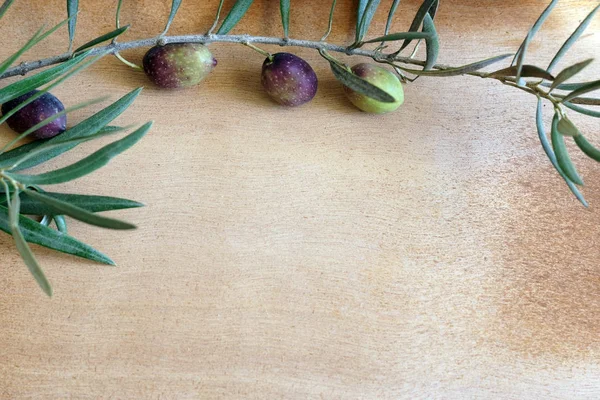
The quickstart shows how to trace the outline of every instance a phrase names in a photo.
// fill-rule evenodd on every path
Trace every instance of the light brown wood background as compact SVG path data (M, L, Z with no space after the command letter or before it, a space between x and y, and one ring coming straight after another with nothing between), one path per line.
M148 84L144 75L108 58L54 91L68 106L107 93L116 98L138 86L148 86L136 102L117 122L125 125L155 119L155 127L143 141L99 172L56 190L121 196L145 202L147 208L111 213L139 224L138 231L112 233L70 221L70 232L112 256L120 266L113 269L34 247L55 289L55 298L45 298L20 260L9 236L0 235L0 399L236 399L249 398L396 399L400 398L589 399L600 398L600 166L572 151L587 184L584 192L592 207L586 210L575 201L542 152L535 129L535 99L510 88L476 78L421 79L406 87L406 104L395 114L371 117L350 107L325 63L314 51L292 50L310 61L320 77L319 93L312 103L297 109L279 109L262 93L258 77L263 57L240 45L212 45L220 66L200 87L174 92L160 91ZM515 49L547 3L543 1L443 1L436 24L441 37L441 62L458 65ZM55 23L64 17L64 1L18 1L2 22L0 56L6 57L43 23ZM544 65L597 1L563 0L532 44L528 62ZM152 36L162 31L170 1L125 1L122 20L134 26L122 40ZM293 1L292 36L318 39L326 27L327 1ZM82 1L77 38L79 44L113 28L114 1ZM203 32L211 23L218 1L184 1L171 33ZM257 1L237 31L279 36L280 27L277 1ZM352 37L354 1L341 0L331 41L348 44ZM564 63L598 56L600 22L597 18ZM66 44L66 28L29 53L27 60L63 52ZM420 2L404 0L394 29L405 30ZM598 121L573 117L594 142L600 141ZM81 147L44 168L66 165L99 145ZM381 32L389 1L384 1L372 32ZM99 105L71 116L71 124L100 109ZM599 77L600 65L597 60L585 78ZM138 62L144 51L132 51L125 55ZM3 127L0 140L8 141L13 135Z

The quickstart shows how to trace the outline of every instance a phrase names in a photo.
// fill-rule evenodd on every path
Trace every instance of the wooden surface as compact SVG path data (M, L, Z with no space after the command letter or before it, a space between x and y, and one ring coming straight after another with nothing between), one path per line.
M120 266L113 269L34 247L56 291L51 301L42 294L20 260L9 235L0 235L0 399L240 399L244 398L389 399L407 398L592 399L600 398L600 166L572 151L587 184L584 192L592 207L586 210L575 201L542 152L535 129L535 99L505 86L475 78L421 79L406 87L406 104L395 114L371 117L350 107L324 61L314 51L292 50L312 63L321 80L314 102L297 109L279 109L262 93L258 76L263 57L240 45L213 45L219 65L210 78L198 88L174 92L159 91L142 75L109 58L54 91L68 106L101 95L119 96L140 85L147 86L140 98L117 122L125 125L155 119L155 127L143 141L96 174L58 188L65 191L123 196L144 202L147 208L111 213L139 224L138 231L114 233L70 222L70 232L111 255ZM516 49L547 1L454 1L443 1L436 24L442 40L440 61L457 65ZM45 22L54 23L64 17L64 1L18 1L1 24L4 58ZM531 47L530 62L544 65L597 1L561 1ZM122 20L133 25L125 39L149 37L163 30L170 1L125 1ZM80 44L112 28L115 1L83 1L76 42ZM327 2L293 2L292 36L319 38L326 27ZM184 1L171 33L203 32L211 24L217 0L205 2ZM258 1L236 31L279 36L278 1ZM341 0L331 41L347 44L353 36L353 2ZM600 20L596 18L582 42L573 48L566 62L598 56ZM66 49L66 28L29 53L27 59L58 54ZM419 3L403 0L395 29L406 29ZM573 117L594 142L600 141L597 121ZM43 168L52 168L73 161L98 145L87 145ZM71 125L100 108L101 104L70 116ZM371 32L380 33L386 16L386 1ZM596 60L586 78L599 78L600 64ZM13 135L3 127L0 140L8 141ZM139 62L142 50L125 54Z

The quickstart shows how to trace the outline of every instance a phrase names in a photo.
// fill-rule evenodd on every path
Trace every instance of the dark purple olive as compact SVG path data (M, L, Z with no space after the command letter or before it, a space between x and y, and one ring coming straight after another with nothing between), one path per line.
M313 69L306 61L299 57L289 53L278 53L266 58L263 64L261 81L264 88L269 96L278 103L285 106L298 106L308 102L314 97L317 91L318 81L317 77Z
M208 48L202 44L186 43L173 43L162 46L157 45L148 50L143 59L143 67L146 74L157 86L164 88L179 88L192 86L197 84L207 77L217 64L217 60L212 55Z
M56 114L65 110L64 105L53 95L49 93L44 93L43 95L25 106L8 118L6 122L11 129L20 134L26 131L46 119ZM33 132L29 137L36 139L47 139L58 135L66 131L66 114L55 119L51 122ZM40 91L34 90L7 102L2 105L1 110L3 115L9 112L28 99Z

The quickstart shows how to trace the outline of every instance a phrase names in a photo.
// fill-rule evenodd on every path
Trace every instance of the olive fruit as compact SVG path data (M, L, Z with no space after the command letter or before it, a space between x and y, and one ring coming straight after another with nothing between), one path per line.
M151 48L145 55L143 59L143 66L145 74L158 86L164 88L180 88L192 86L197 84L207 77L217 64L217 60L213 56L207 47L201 44L189 43L170 43L162 46L158 45Z
M279 104L292 107L301 105L310 101L315 95L317 91L318 81L316 74L312 68L306 61L299 57L289 53L277 53L265 59L262 68L261 82L268 95Z
M344 88L345 93L349 100L358 108L366 112L380 114L390 112L396 110L404 101L404 95L402 85L398 77L388 70L382 67L373 64L365 63L361 63L352 67L352 72L359 77L390 94L396 101L391 103L382 102L371 98L363 94L358 93L346 86Z
M28 130L44 120L52 116L65 110L64 106L58 98L51 94L46 92L38 98L26 105L8 118L6 122L11 129L20 134ZM36 139L48 139L63 133L66 129L66 114L63 114L44 126L31 133L29 137ZM20 104L40 91L34 90L2 104L1 110L3 115L8 113Z

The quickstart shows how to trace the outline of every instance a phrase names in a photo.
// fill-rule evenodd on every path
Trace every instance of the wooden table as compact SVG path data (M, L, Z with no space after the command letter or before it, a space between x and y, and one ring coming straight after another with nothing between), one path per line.
M575 201L542 152L535 128L535 98L495 82L474 78L424 78L406 86L406 102L399 112L383 116L366 115L349 106L325 62L313 50L292 50L312 63L321 80L315 101L298 109L279 109L262 93L258 77L263 57L241 45L213 45L219 66L209 79L197 88L172 92L157 90L139 73L108 57L53 92L69 105L109 93L115 99L138 86L147 86L138 100L116 123L127 124L155 120L155 127L141 143L92 176L55 188L62 191L115 195L143 201L147 208L110 213L139 224L138 231L113 233L70 221L70 232L113 257L120 266L112 269L33 246L55 288L55 297L46 299L24 267L9 236L1 235L0 314L0 399L181 399L252 398L395 399L399 398L590 399L600 398L600 183L600 166L574 150L573 157L588 185L583 190L592 207L586 210ZM547 1L456 0L443 2L436 21L441 40L440 62L458 65L516 49ZM54 23L65 17L64 1L18 1L2 22L2 58L10 54L44 22ZM562 42L598 1L562 0L531 46L528 62L546 65ZM142 0L125 3L122 20L133 27L121 41L153 36L162 30L171 2ZM319 38L326 27L329 4L316 0L293 2L291 36ZM82 2L77 38L78 44L113 29L115 1ZM171 33L204 32L213 20L217 2L184 1ZM257 1L236 31L280 36L278 1ZM354 2L340 0L331 42L351 42ZM598 56L600 19L596 18L582 42L571 51L565 63ZM26 60L58 54L67 49L65 28L29 53ZM420 2L404 0L394 30L405 30ZM64 166L99 146L90 143L43 168ZM572 117L598 143L598 120ZM371 34L382 31L389 2L383 2ZM97 104L70 117L72 124L102 107ZM599 78L600 64L596 60L585 78ZM142 50L124 54L139 63ZM1 130L3 143L13 136L5 127Z

